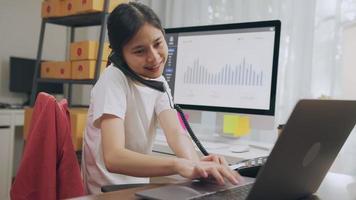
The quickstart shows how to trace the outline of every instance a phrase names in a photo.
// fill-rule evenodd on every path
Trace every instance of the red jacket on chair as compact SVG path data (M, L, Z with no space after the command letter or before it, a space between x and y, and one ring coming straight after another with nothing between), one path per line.
M25 199L46 200L68 198L84 195L83 183L81 178L79 166L75 153L71 137L71 131L69 113L66 100L62 100L58 104L53 96L41 92L37 97L34 108L28 136L20 166L10 193L11 199Z

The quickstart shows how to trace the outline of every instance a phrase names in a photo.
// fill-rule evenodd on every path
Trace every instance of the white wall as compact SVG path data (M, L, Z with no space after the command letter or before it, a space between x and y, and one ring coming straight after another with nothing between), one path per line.
M26 96L22 94L13 93L9 91L9 56L15 56L31 58L36 58L41 24L41 0L0 0L0 102L15 103L21 103L26 100ZM64 60L66 55L67 33L67 28L60 26L47 24L44 43L42 58L50 60Z
M342 60L342 77L343 77L341 86L342 92L342 97L348 99L356 99L356 77L355 79L356 71L356 58L355 54L356 50L356 24L354 24L347 27L345 28L343 33L342 50L343 55Z

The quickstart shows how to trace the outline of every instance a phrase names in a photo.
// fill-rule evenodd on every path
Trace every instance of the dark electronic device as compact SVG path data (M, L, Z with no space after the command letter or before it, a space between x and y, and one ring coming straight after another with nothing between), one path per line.
M32 91L32 86L35 67L36 63L35 59L22 58L18 57L10 57L10 76L9 90L12 92L21 93L26 93L29 97ZM63 94L63 84L57 83L39 83L38 86L37 92L41 92L41 91L53 94ZM25 102L24 105L28 105L29 102Z
M281 22L277 20L266 21L226 24L171 28L165 29L165 37L168 47L168 58L163 73L171 90L175 103L180 105L184 109L233 113L242 113L251 115L252 120L258 117L252 115L257 115L272 119L274 118L277 80L279 47ZM268 121L270 131L274 128L273 120ZM259 124L255 128L266 128Z
M264 157L259 157L251 159L244 160L239 162L235 164L230 166L230 168L231 168L238 171L242 176L255 178L257 175L262 166L266 163L268 157L266 156Z

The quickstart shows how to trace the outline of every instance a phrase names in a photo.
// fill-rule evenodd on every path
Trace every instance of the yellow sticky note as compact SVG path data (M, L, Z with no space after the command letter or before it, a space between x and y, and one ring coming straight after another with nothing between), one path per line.
M237 123L236 116L232 115L224 115L223 124L223 131L225 134L229 134L234 135L235 130L236 132L237 127Z
M250 131L251 130L250 125L250 121L249 117L245 116L231 115L224 115L223 130L223 131L225 134L229 134L235 136L242 136L247 135Z
M250 131L250 122L249 117L245 116L238 116L237 125L236 131L234 132L234 136L242 136L247 135Z

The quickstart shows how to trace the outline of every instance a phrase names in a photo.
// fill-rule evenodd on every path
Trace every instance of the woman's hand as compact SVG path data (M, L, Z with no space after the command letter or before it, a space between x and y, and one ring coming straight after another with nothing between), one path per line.
M229 166L227 161L226 160L223 156L213 155L215 154L211 154L207 156L203 156L201 159L201 161L211 161L222 165L230 170L238 181L243 180L243 179L240 174L236 171L235 170L231 170ZM209 179L207 180L209 180L213 177L209 177Z
M205 156L204 155L201 159L201 161L210 161L214 162L218 164L222 164L223 165L228 166L228 164L225 158L224 157L212 154L211 155Z
M209 157L204 158L200 161L193 161L185 159L179 158L175 159L175 168L178 173L182 176L186 178L192 179L201 178L213 178L218 184L223 185L225 184L225 179L226 179L233 184L238 184L238 180L240 176L236 172L232 170L227 166L226 161L222 158L211 156L207 156ZM215 162L219 161L219 163ZM220 162L221 158L221 164Z

